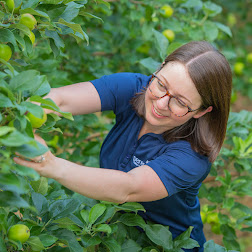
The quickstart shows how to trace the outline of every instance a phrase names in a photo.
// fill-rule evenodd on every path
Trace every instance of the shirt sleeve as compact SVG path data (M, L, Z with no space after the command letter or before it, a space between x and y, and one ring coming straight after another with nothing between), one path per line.
M202 182L207 176L210 171L211 163L209 162L207 157L202 156L195 152L191 148L190 143L183 141L179 141L170 144L166 151L155 159L147 163L157 174L163 183L167 190L169 197L176 193L191 187Z
M106 75L98 79L91 81L91 82L95 87L100 97L101 101L101 110L104 111L109 110L113 110L115 114L118 114L124 110L130 103L131 98L137 93L145 88L149 81L150 77L137 73L118 73L110 75Z

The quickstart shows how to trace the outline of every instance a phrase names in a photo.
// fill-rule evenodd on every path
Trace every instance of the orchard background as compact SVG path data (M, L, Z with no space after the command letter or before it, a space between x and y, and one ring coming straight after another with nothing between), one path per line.
M106 74L127 71L143 73L149 75L160 65L165 56L181 45L192 40L206 40L211 42L229 59L233 72L233 86L232 103L225 144L208 177L204 182L199 194L202 207L202 214L206 236L205 251L240 251L247 252L252 250L252 212L251 208L252 158L252 0L231 1L225 0L206 1L200 0L157 0L153 1L129 0L88 0L79 1L63 0L0 0L0 7L0 251L67 251L76 252L83 251L142 252L180 251L184 248L194 248L198 243L190 238L191 228L173 241L168 227L146 222L136 213L144 210L140 204L134 203L116 204L86 198L65 188L53 180L41 177L33 170L14 164L12 159L16 151L29 158L43 154L47 149L34 140L33 127L39 127L36 132L43 137L54 154L80 164L97 167L99 163L99 151L104 138L114 122L114 115L109 112L73 117L68 113L64 113L50 100L43 98L51 88L94 79ZM43 108L47 108L60 112L62 117L50 113L43 119ZM39 125L34 124L27 112L35 116L35 120ZM135 226L142 227L142 233ZM28 227L28 232L21 227Z

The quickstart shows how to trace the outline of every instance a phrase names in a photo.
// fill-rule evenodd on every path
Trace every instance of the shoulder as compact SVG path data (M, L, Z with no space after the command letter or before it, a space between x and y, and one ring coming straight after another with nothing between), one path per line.
M140 73L123 72L121 73L116 73L109 75L105 75L100 78L96 79L91 81L93 84L102 82L103 83L109 83L114 84L112 83L118 84L128 82L135 84L144 84L149 81L150 78L151 77Z
M91 81L98 93L100 97L101 101L101 107L102 111L107 110L113 110L117 115L124 107L129 105L129 102L136 93L141 92L145 88L149 81L150 77L139 73L129 73L123 72L125 73L117 73L109 75L105 75L98 79Z

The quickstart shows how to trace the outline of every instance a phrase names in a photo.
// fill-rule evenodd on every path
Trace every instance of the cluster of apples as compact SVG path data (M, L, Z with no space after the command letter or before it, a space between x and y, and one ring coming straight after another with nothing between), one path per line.
M32 31L36 26L37 25L37 21L35 17L32 14L28 13L24 13L19 16L19 24L26 25L24 26L28 27L30 32L29 33L28 35L33 45L35 41L35 36L33 32ZM2 59L6 61L9 61L12 55L12 51L10 47L7 44L3 43L1 44L0 45L0 59ZM5 3L6 10L13 14L19 14L19 11L22 5L22 3L21 2L20 6L16 7L15 4L14 0L6 0Z
M169 5L164 5L163 7L162 5L161 11L161 15L166 18L170 18L173 14L174 12L173 8ZM175 34L173 30L169 29L165 29L162 33L168 40L171 43L175 38Z

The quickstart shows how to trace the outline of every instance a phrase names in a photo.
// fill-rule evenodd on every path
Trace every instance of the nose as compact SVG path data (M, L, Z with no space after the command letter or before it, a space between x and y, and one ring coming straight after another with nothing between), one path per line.
M169 100L170 98L168 94L158 99L156 103L157 103L157 105L158 109L163 110L169 110L168 105Z

